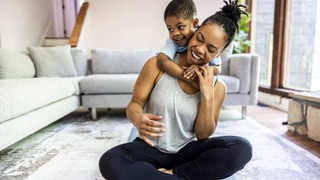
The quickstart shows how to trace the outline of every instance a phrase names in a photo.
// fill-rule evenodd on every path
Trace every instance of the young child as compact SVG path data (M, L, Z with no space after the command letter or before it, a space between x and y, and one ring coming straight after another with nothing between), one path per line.
M197 14L195 3L191 0L172 0L165 9L164 18L167 28L169 32L169 36L166 41L165 46L161 49L157 59L159 67L166 72L180 79L185 81L190 82L189 80L193 79L197 76L195 72L197 68L199 71L198 65L193 65L189 67L184 67L182 68L176 63L172 60L176 52L181 53L185 53L187 50L189 41L198 27L199 20L196 18ZM218 57L208 64L213 68L214 75L220 74L221 61L220 57Z

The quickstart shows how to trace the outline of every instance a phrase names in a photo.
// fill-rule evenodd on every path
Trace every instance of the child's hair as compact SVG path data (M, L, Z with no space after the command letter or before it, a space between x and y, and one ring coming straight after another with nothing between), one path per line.
M197 16L197 12L195 2L194 4L193 0L172 0L167 6L165 10L164 17L165 20L168 17L175 16L179 18L187 19L192 20Z
M225 48L230 44L233 39L235 35L236 31L239 31L239 26L238 21L242 20L241 19L241 15L244 14L248 17L248 14L239 8L241 8L241 7L245 8L247 7L241 4L238 5L238 0L233 1L229 0L229 3L227 1L223 1L227 4L226 5L222 7L220 11L217 12L213 15L207 18L202 24L202 26L209 24L216 24L223 28L223 29L227 36L227 43L225 47L223 48Z

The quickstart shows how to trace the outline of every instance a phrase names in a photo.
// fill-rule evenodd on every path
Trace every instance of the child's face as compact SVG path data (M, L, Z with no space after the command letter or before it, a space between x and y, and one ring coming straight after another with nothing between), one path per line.
M190 65L195 64L200 65L205 64L210 62L215 58L219 57L221 54L225 49L224 48L227 42L226 41L226 35L224 31L223 32L223 28L215 24L208 24L203 26L202 26L196 31L194 35L191 39L188 46L187 59L188 64Z
M175 16L169 16L171 17L167 17L165 20L166 25L169 32L169 36L172 41L180 46L186 46L195 31L196 26L197 28L198 23L198 19L196 18L192 21L188 19L179 18Z

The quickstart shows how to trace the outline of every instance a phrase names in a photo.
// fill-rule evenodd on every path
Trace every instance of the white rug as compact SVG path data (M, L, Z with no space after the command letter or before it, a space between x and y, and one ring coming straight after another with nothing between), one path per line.
M253 158L245 167L245 168L234 175L237 180L305 180L320 180L320 159L312 154L293 143L282 137L260 124L253 120L249 117L245 120L240 120L241 114L238 110L223 110L220 116L220 120L214 136L234 135L243 137L249 140L253 147Z
M4 150L0 154L0 180L16 180L20 179L35 180L100 180L104 179L101 175L98 166L98 162L102 154L109 149L119 144L126 142L133 124L127 120L123 111L119 112L114 112L101 115L99 121L92 121L88 118L87 113L82 113L72 114L58 121L12 146Z
M0 152L0 180L14 180L18 179L37 180L99 180L103 179L98 168L98 162L101 155L109 149L119 144L126 142L132 127L131 123L126 119L124 110L112 111L107 113L99 114L99 120L94 122L89 119L87 113L73 113L4 150ZM308 152L276 134L249 118L246 120L240 120L240 112L236 110L222 110L221 116L215 136L230 135L242 136L248 139L252 143L254 152L252 159L245 168L234 175L237 180L246 180L250 179L259 180L268 179L272 180L279 179L305 179L312 180L320 179L320 160Z

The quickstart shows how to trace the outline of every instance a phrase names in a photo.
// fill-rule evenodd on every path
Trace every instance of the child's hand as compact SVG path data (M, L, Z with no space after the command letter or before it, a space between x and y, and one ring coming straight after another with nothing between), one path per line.
M189 67L181 67L186 70L184 72L184 77L186 77L188 79L193 79L198 76L197 75L195 72L196 70L200 71L199 66L197 65L192 65Z

